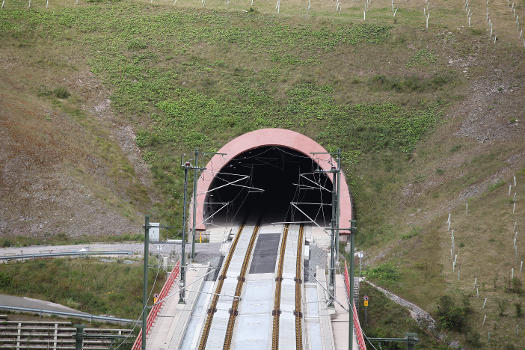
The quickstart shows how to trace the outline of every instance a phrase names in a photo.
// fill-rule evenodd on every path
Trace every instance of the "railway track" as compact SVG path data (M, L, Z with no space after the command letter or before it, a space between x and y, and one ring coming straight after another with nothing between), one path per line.
M296 350L303 350L302 313L302 294L301 290L302 286L302 260L303 238L304 227L301 224L297 240L296 265L296 271L294 280L295 284L295 308L293 312L295 319L295 330ZM279 350L279 337L280 327L279 329L281 310L280 310L283 275L283 268L286 249L286 243L288 235L289 226L288 225L284 227L278 263L274 302L274 307L272 311L273 322L272 343L272 350Z
M281 290L282 282L283 278L282 278L284 259L286 247L286 243L288 232L289 225L287 224L284 228L282 237L281 242L281 246L278 264L277 275L275 279L276 283L274 302L274 308L272 312L273 320L272 343L272 350L278 350L279 346L279 324L281 311L280 310Z
M274 303L272 311L273 324L272 335L272 350L279 350L279 339L281 311L281 295L283 291L283 274L285 262L285 257L288 239L294 240L297 236L297 247L295 261L295 273L294 282L290 284L293 273L290 278L286 293L292 293L288 298L293 296L293 288L295 289L295 304L292 310L293 304L288 304L290 315L293 309L294 321L288 318L287 332L292 333L295 322L295 350L303 350L304 346L303 341L302 282L302 256L304 232L303 224L299 228L299 232L295 231L289 232L291 226L285 225L281 238L281 242L277 264L275 283ZM232 342L236 319L239 313L240 298L246 281L246 276L261 225L257 224L251 233L236 284L235 292L229 313L226 329L222 346L223 350L230 350ZM215 330L211 331L213 318L217 310L217 306L230 264L243 230L245 228L243 224L236 235L224 263L209 307L199 343L198 350L206 350L210 333L215 334ZM289 272L293 271L293 265L292 260L287 263L292 265L285 268ZM245 246L248 237L244 236L241 246ZM217 335L213 335L214 343L216 348ZM234 288L232 284L229 288Z
M208 337L213 319L214 314L217 310L216 308L217 304L226 276L226 271L227 273L234 252L242 232L244 228L244 224L240 226L240 227L233 241L228 254L223 264L223 267L220 275L218 278L218 282L211 302L210 307L207 311L207 317L204 326L203 331L199 345L199 350L205 350Z
M257 236L259 229L259 223L255 227L251 237L243 262L237 285L235 292L235 296L230 311L230 316L228 321L224 343L223 350L230 350L233 332L234 329L236 316L238 315L238 308L243 285L244 285L246 272L248 267L253 249Z

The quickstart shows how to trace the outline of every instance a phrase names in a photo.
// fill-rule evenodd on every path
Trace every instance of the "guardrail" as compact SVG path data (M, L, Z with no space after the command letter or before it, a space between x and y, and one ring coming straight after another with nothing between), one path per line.
M363 335L358 316L356 308L355 303L352 305L352 309L354 328L356 333L355 334L357 338L357 342L360 350L366 350L366 346ZM350 295L350 285L347 264L345 260L345 268L344 279L348 298Z
M26 259L30 259L52 257L77 256L98 255L131 255L134 253L131 251L74 251L72 252L66 252L48 253L26 254L0 256L0 260L9 260Z
M0 349L10 349L14 350L29 349L55 350L62 349L77 349L76 344L76 340L78 333L78 328L72 326L71 322L39 321L12 321L0 320ZM127 338L131 333L132 329L115 329L83 328L82 326L83 336L81 343L82 348L86 350L109 350L117 339Z
M50 310L31 308L21 307L17 307L4 305L0 305L0 309L3 310L18 312L25 312L32 313L40 315L45 314L51 315L64 316L73 318L88 319L91 321L101 321L115 323L140 323L136 320L106 316L101 316L84 313L76 313Z
M147 318L146 333L146 337L149 332L155 320L157 315L161 308L164 302L164 300L167 296L171 288L179 273L180 265L180 260L173 268L160 293L157 303L154 304L149 313ZM142 329L133 344L132 350L140 350L142 343Z

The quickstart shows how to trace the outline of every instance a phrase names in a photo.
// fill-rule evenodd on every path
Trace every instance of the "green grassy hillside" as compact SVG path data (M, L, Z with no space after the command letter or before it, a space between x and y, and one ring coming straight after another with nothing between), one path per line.
M430 27L426 30L421 5L413 0L395 4L399 9L394 19L390 2L374 1L363 22L361 2L343 3L342 13L335 13L334 3L313 1L309 13L304 2L283 2L279 16L270 2L209 2L166 2L96 1L77 4L51 2L49 10L41 0L28 4L9 0L0 14L0 119L11 141L1 145L14 156L1 158L4 174L20 174L17 181L0 177L1 190L10 195L2 202L1 233L12 234L10 228L28 220L35 223L14 233L29 233L36 238L71 232L63 227L82 227L81 234L138 232L141 214L148 211L168 224L180 223L182 180L178 157L197 148L212 152L241 133L264 127L283 127L306 134L330 150L342 148L344 169L355 201L359 230L357 245L365 251L370 269L385 267L394 274L370 274L376 281L436 315L439 297L450 294L459 306L466 295L473 311L465 316L468 328L450 331L450 341L457 339L467 348L491 347L493 342L523 347L523 330L515 336L515 325L524 319L511 313L522 294L504 290L512 266L520 280L519 263L523 258L523 241L524 123L524 49L513 23L513 11L502 1L488 4L497 37L496 43L489 36L484 4L473 4L472 27L468 27L463 1L430 3ZM45 208L33 207L55 187L63 189L55 196L83 193L80 199L71 201L75 215L70 218L64 208L47 224ZM451 212L461 275L451 272L450 237L445 222ZM515 173L518 180L515 215L509 217L509 199L504 195ZM13 159L36 163L38 171L29 176L22 167L8 166ZM517 218L518 258L512 247L513 218ZM27 214L9 211L13 203L26 203ZM106 230L101 212L110 214L114 226ZM486 323L482 325L484 295L488 297ZM473 296L474 277L478 280L480 297ZM523 14L524 2L514 4L518 14ZM499 315L499 299L509 306ZM52 169L54 182L44 182ZM87 218L97 216L95 228ZM45 183L40 189L31 179Z

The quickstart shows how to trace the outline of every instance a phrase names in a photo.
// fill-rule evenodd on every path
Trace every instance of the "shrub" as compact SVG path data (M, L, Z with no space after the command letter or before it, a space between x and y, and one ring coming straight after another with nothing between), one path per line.
M140 50L147 48L147 44L143 41L139 39L132 39L128 42L127 49L131 51Z
M521 318L523 314L522 307L522 306L521 302L517 302L514 304L515 308L515 312L516 318Z
M374 268L367 270L364 274L369 278L378 280L384 282L388 282L397 281L400 277L397 267L390 263L384 263Z
M8 274L0 271L0 288L9 287L11 286L12 280L12 276L11 276Z
M64 87L59 87L55 89L54 88L53 93L57 98L64 99L68 98L70 95L69 91Z
M471 331L466 334L466 338L465 338L468 344L469 344L474 348L478 349L481 348L482 345L480 336L479 332L473 331Z
M402 240L407 240L418 235L421 231L421 228L419 227L412 227L411 231L409 233L405 234L404 233L401 237Z
M491 192L503 186L506 183L502 180L498 180L496 183L489 185L488 189L490 193Z
M450 150L450 153L454 153L460 150L462 146L463 145L457 145L453 146Z
M449 295L443 295L439 300L437 308L437 316L438 322L441 327L445 329L458 331L462 331L466 328L467 315L470 311L470 306L465 304L464 307L456 306L454 301Z
M497 305L498 307L498 315L501 316L505 316L505 312L508 304L506 303L508 302L502 299L498 299Z
M506 280L506 286L505 288L506 292L513 293L520 295L523 293L523 289L521 280L519 278L515 277L510 280Z

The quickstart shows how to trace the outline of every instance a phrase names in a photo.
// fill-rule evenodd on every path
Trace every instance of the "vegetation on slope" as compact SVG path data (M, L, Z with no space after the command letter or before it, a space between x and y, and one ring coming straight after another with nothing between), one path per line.
M142 305L142 274L143 266L139 263L125 263L121 260L109 263L90 258L74 259L33 260L15 263L3 264L0 273L0 292L5 294L20 295L41 299L63 304L72 308L82 311L99 315L112 315L118 317L134 319L141 315ZM164 284L166 273L161 269L157 276L157 269L150 271L148 278L149 287L153 289L152 293L158 293Z
M480 292L494 293L495 302L486 307L498 307L498 299L511 299L518 296L504 290L484 291L492 277L483 277L500 267L507 270L515 264L507 248L489 242L493 231L482 228L509 229L503 200L486 205L486 196L506 190L498 185L503 180L506 186L514 172L523 167L523 51L517 46L513 23L507 24L504 3L494 15L498 22L498 45L489 43L484 35L484 17L476 17L473 29L457 25L463 21L463 5L437 2L430 31L423 30L420 12L407 3L396 24L384 8L371 9L365 24L350 15L362 14L356 6L338 18L325 13L305 17L288 14L285 18L255 12L176 8L123 1L89 3L75 8L21 9L22 3L8 3L12 7L0 12L0 28L4 36L1 48L30 70L52 67L59 77L74 76L88 66L103 81L110 95L114 113L131 124L162 199L152 211L165 222L178 224L181 206L180 153L191 153L196 146L209 152L217 149L233 137L260 127L286 127L308 135L330 149L343 148L343 165L352 189L359 221L358 247L365 249L371 265L371 278L430 311L437 311L440 298L450 294L456 305L462 305L463 295L471 295L474 273L485 285ZM468 200L471 213L457 235L464 233L481 239L465 238L460 249L461 280L449 272L449 233L442 229L449 211L455 220ZM507 307L504 316L489 318L485 327L493 327L492 342L500 342L504 337L510 346L521 345L519 336L512 335L513 325L522 318L511 318ZM68 108L62 102L52 106L75 119L75 110L83 110L81 89L67 79L68 89L73 97ZM472 299L473 313L467 318L468 327L483 336L478 341L488 343L486 329L481 325L481 299ZM467 272L463 254L473 249L469 256L474 266L489 266L484 270ZM49 96L40 96L36 87L25 87L24 93L49 104ZM487 251L506 258L497 261L484 262ZM475 334L468 339L451 332L469 347L476 341ZM517 228L523 239L523 222ZM48 91L61 85L55 80ZM31 80L18 72L22 82ZM523 206L518 204L517 213L523 214ZM133 186L132 193L144 194ZM485 10L476 8L475 16ZM524 179L518 174L519 187Z
M118 112L129 117L138 128L137 141L151 167L156 184L162 190L165 200L160 203L158 210L167 221L172 220L180 210L180 171L177 166L178 155L191 152L195 147L213 151L232 138L248 131L265 127L282 127L297 130L317 140L329 149L342 148L346 167L357 162L361 153L388 149L396 153L410 154L415 145L436 123L444 103L445 86L456 83L447 72L444 76L436 68L433 77L426 77L420 70L412 68L419 58L408 57L397 39L392 41L391 25L337 23L291 19L284 21L276 17L242 13L198 12L183 10L147 8L137 3L117 3L83 7L78 9L59 8L53 12L16 10L4 13L2 29L16 45L40 45L43 40L54 46L69 44L88 45L89 64L94 72L105 80L112 89L111 103ZM395 86L409 86L408 90L382 86L378 89L374 75L348 77L339 74L335 57L348 55L357 50L359 55L389 51L410 66L410 77ZM405 95L407 91L422 94L401 103L398 94ZM356 92L352 99L344 97L350 92ZM366 67L373 62L362 62Z

